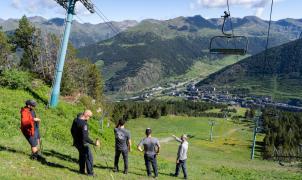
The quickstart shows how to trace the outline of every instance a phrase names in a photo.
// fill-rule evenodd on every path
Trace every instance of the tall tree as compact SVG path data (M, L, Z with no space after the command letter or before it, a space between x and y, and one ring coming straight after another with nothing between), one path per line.
M35 27L31 25L29 21L26 16L24 16L20 19L18 28L17 28L13 37L12 40L15 46L15 48L20 48L24 51L23 55L21 59L20 66L25 69L29 70L33 70L38 60L39 53L38 44L39 38Z
M100 71L95 64L91 64L93 65L90 65L88 77L88 89L89 95L95 99L96 101L100 101L102 97L103 87L103 83L101 78Z
M6 35L2 30L2 27L0 27L0 70L3 69L9 68L11 64L11 62L9 62L9 56L11 52L11 46L8 41L8 39Z

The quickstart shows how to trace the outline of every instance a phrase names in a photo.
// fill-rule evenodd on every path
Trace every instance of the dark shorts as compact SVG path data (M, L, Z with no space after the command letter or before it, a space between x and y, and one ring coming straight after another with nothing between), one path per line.
M24 135L27 140L31 146L32 147L36 147L38 144L38 140L36 136L28 136Z

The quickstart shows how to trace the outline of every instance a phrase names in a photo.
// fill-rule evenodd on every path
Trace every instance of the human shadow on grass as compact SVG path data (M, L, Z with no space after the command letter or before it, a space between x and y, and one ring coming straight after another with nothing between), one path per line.
M45 150L44 152L43 150L43 155L48 156L56 157L57 158L61 160L63 160L69 162L76 163L76 164L78 163L78 159L74 158L69 155L63 154L54 150ZM93 166L96 168L102 169L106 169L113 170L113 167L106 166L98 164Z
M133 167L133 169L135 169L143 173L129 172L127 173L132 174L140 176L147 176L147 172L145 168L143 169L144 168ZM158 174L161 175L167 176L171 176L171 173L163 173L165 172L158 171ZM153 171L152 172L153 174Z
M172 173L173 172L169 173L158 172L159 175L169 176L173 176L174 174L174 172Z
M78 160L77 159L70 156L71 155L66 155L56 151L52 150L45 150L44 152L43 150L43 155L48 156L56 157L56 158L66 161L76 163L78 163Z
M22 151L11 148L12 147L4 146L0 145L0 151L8 151L6 152L16 153L24 155L28 155L28 154Z
M41 158L36 161L40 162L43 165L56 168L67 169L72 172L78 172L78 171L62 165L60 164L47 161L45 158ZM17 153L23 155L27 155L28 157L28 154L22 151L11 148L12 147L4 146L0 145L0 151L4 151L12 153Z

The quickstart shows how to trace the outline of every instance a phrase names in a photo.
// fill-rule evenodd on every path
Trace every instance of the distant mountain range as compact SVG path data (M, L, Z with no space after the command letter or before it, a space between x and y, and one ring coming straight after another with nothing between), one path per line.
M251 94L272 96L276 100L282 100L299 99L302 103L302 38L270 49L266 52L262 52L234 64L226 67L210 76L196 85L199 86L206 86L210 85L215 87L226 88L233 91L237 89L237 93L243 92Z
M106 86L108 91L134 92L157 84L167 79L187 73L195 63L201 60L205 63L210 63L214 60L222 58L224 56L210 55L208 52L210 38L217 35L221 35L221 30L222 19L206 19L200 16L192 17L180 17L173 19L163 21L150 19L144 20L116 36L104 41L84 47L79 49L79 56L88 58L100 65L106 78ZM245 35L249 41L249 48L248 53L252 55L263 51L265 47L268 22L259 18L252 16L248 16L243 18L232 18L235 35ZM272 22L271 36L269 42L269 46L272 47L280 45L296 39L302 30L302 19L285 19ZM226 26L226 30L231 30L229 21ZM199 70L204 72L204 69Z
M192 17L179 17L168 20L161 20L147 19L140 22L128 20L120 22L112 22L115 27L121 32L117 35L104 23L97 24L81 23L74 21L70 39L74 46L79 48L79 57L86 57L98 65L102 70L103 75L106 81L106 90L110 92L136 92L146 88L158 85L166 82L173 78L177 80L179 76L190 73L194 65L199 62L205 65L199 70L203 77L209 75L214 72L239 60L228 61L221 66L210 69L202 69L211 66L225 56L211 55L208 52L209 43L212 36L221 35L222 18L218 18L206 19L200 16L194 16ZM242 18L232 18L232 22L235 35L243 35L247 37L249 41L248 55L254 55L264 50L266 42L266 37L268 22L252 15ZM269 40L269 47L274 47L295 40L302 30L302 19L284 19L272 22L271 36ZM29 17L30 21L44 32L53 33L59 35L63 33L64 19L56 18L48 20L41 17ZM14 31L18 25L18 19L12 19L4 20L0 19L0 24L6 32ZM228 21L226 25L226 30L230 32L230 24Z
M113 32L105 23L93 24L88 23L82 24L75 20L73 22L70 40L75 47L77 48L93 44L103 40L108 39L116 35L116 32ZM39 28L44 32L56 34L57 36L61 36L64 31L64 24L65 20L60 18L46 19L42 17L36 16L34 17L29 17L29 19L35 26ZM0 26L2 26L4 31L14 31L18 27L18 23L19 19L10 19L6 20L0 19ZM123 31L137 24L137 21L126 20L121 22L111 22L118 31Z

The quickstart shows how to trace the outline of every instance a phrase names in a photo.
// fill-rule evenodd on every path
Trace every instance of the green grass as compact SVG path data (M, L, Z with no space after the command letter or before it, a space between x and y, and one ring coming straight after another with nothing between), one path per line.
M268 161L261 160L258 150L254 161L249 160L252 131L248 122L234 122L216 118L203 118L189 117L167 116L156 120L143 118L128 121L127 126L131 131L134 146L129 158L129 174L126 176L121 173L115 174L107 170L107 162L110 168L113 166L114 149L113 123L109 128L106 127L101 135L98 129L98 123L95 118L90 121L90 135L92 138L101 137L102 144L102 148L95 151L92 149L95 161L95 172L98 176L98 179L135 180L147 179L144 166L143 155L136 150L135 146L144 136L144 131L146 127L152 127L154 136L160 138L162 149L158 158L159 164L159 179L176 179L169 176L169 174L174 172L175 166L175 161L178 144L169 138L172 134L179 135L186 133L195 136L189 140L189 152L188 167L190 179L198 180L201 179L300 179L302 170L295 167L281 167L277 163ZM78 154L75 148L71 146L70 127L73 119L77 113L82 111L84 107L80 105L74 105L62 102L57 109L45 109L43 104L39 103L37 110L37 115L42 118L41 133L43 140L44 154L51 165L43 165L40 163L29 159L30 151L29 147L25 139L21 134L19 128L20 122L19 111L26 99L33 98L30 93L20 90L12 90L0 88L0 165L0 179L86 179L87 177L76 173L78 166L76 162ZM209 142L209 120L215 120L216 124L214 128L214 142ZM238 109L238 115L243 115L245 109ZM258 136L260 142L263 136Z

